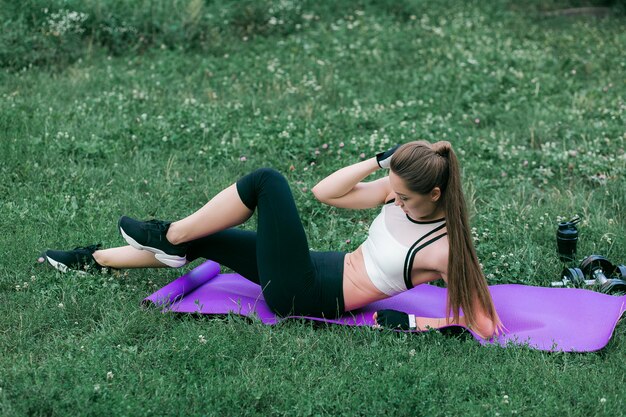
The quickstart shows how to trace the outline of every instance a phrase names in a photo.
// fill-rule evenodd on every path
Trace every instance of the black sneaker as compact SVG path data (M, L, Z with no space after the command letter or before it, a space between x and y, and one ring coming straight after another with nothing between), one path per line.
M187 264L186 256L187 246L186 244L173 245L166 238L167 231L171 222L157 220L143 221L138 221L128 217L122 216L119 221L119 228L123 237L132 247L142 250L147 250L155 254L155 258L166 265L177 268Z
M102 271L103 267L97 263L93 257L93 253L102 246L98 244L85 247L77 247L70 251L50 250L45 251L40 259L40 263L46 261L53 267L62 272L66 272L69 270L75 270L83 273L87 272Z

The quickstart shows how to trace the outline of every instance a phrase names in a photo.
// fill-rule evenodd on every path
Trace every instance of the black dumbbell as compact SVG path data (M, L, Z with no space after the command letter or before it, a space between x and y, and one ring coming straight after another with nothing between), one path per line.
M622 280L626 280L626 265L616 265L612 275L612 277L617 278Z
M599 255L591 255L583 260L580 266L583 274L589 278L593 278L599 287L601 292L608 293L615 291L626 291L626 280L619 278L607 278L607 273L610 277L614 275L626 278L626 274L623 274L625 268L621 268L622 265L616 267L604 257Z
M594 284L596 280L586 280L583 273L581 269L577 268L564 268L561 274L561 281L552 282L550 286L557 287L565 287L571 285L577 287L590 286Z

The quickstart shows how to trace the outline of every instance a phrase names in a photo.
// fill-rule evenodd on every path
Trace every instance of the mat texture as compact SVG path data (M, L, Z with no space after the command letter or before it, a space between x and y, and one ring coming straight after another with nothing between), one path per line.
M595 351L605 347L626 307L626 296L613 296L582 289L549 288L519 285L497 285L489 287L498 313L507 330L505 334L489 341L484 340L470 330L468 330L481 344L518 345L522 344L535 349L553 351ZM237 274L220 274L220 265L211 261L207 261L144 299L144 304L154 304L164 307L163 311L170 311L183 313L218 314L232 313L248 316L256 315L264 324L274 324L283 319L273 314L264 301L260 286L249 281ZM372 314L379 309L393 309L423 317L445 317L446 289L429 285L422 285L392 297L349 312L339 319L331 320L309 317L305 319L352 326L370 326L374 324Z

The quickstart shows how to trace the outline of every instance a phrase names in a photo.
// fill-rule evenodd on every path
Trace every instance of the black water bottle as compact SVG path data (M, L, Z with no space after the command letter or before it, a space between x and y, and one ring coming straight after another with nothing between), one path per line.
M563 262L571 262L575 260L576 247L578 239L578 231L575 225L580 222L580 217L574 217L573 219L567 222L559 222L556 236L557 242L557 248L560 260Z

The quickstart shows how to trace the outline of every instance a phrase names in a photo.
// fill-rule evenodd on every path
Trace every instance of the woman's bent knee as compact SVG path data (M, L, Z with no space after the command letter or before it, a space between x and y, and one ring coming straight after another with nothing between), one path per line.
M240 178L236 183L236 188L240 198L245 205L251 210L255 209L257 205L259 192L266 187L272 187L281 182L287 184L287 181L283 174L272 168L260 168Z
M287 181L283 174L274 168L264 167L265 168L260 168L252 172L256 176L257 176L260 182L271 181L277 181L275 180L283 181Z

